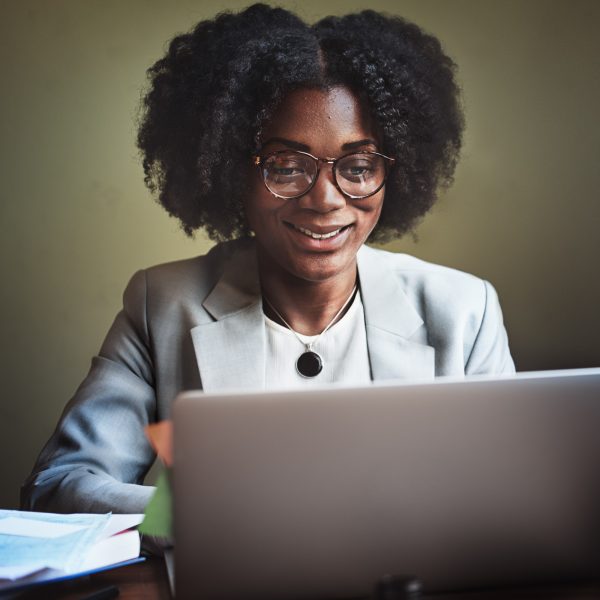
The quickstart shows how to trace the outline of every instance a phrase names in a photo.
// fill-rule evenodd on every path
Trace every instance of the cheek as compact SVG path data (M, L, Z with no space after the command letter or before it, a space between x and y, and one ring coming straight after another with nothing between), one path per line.
M371 209L365 210L363 217L363 222L365 230L369 233L374 229L378 222L381 214L383 203L383 195L376 197L374 204L369 208Z
M267 190L253 187L244 203L244 208L246 220L251 230L256 234L264 233L266 232L272 234L274 230L275 223L278 218L279 211L281 210L276 199Z

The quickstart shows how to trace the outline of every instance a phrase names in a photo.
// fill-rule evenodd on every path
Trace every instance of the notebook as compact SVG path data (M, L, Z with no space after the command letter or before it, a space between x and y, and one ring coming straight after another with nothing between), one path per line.
M424 384L394 382L359 388L330 387L322 390L249 393L182 393L174 403L174 488L176 598L353 598L369 596L376 581L386 574L413 574L423 582L425 592L446 591L599 578L600 567L600 368L454 380L440 379Z
M140 557L140 537L136 528L143 520L143 514L63 514L10 510L0 510L0 597L16 596L28 588L87 576L93 573L145 560Z

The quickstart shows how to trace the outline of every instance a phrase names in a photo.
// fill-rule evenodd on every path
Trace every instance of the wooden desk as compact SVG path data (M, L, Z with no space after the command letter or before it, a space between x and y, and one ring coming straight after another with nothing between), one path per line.
M165 564L162 559L154 558L137 564L102 572L91 576L63 583L45 585L31 590L19 596L17 600L83 600L88 596L104 588L115 585L119 588L118 600L171 600Z
M83 600L89 595L111 585L118 586L120 593L117 600L171 600L164 561L154 558L142 563L108 571L66 584L48 585L28 592L17 598L21 600ZM425 595L422 600L598 600L600 596L600 582L596 584L589 584L502 590L493 590L482 592L473 592Z

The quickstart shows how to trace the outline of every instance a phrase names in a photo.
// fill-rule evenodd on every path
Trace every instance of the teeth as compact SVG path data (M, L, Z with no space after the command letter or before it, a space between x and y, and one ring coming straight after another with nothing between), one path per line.
M333 237L338 234L341 230L341 228L325 234L319 234L298 226L295 226L295 230L296 229L306 235L315 239L327 239Z

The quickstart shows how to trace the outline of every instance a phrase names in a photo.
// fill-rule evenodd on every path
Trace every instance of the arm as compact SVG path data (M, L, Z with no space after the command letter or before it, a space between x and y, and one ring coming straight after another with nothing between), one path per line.
M484 281L485 302L481 322L470 353L465 364L465 374L468 375L489 373L498 374L515 372L515 367L510 353L506 331L503 322L502 313L496 292L490 282Z
M155 419L156 405L154 386L154 367L151 360L150 343L146 321L146 285L144 272L137 272L125 290L123 309L117 316L98 355L93 359L90 371L73 398L68 404L53 435L41 453L21 492L21 504L24 509L60 512L142 512L153 491L152 487L140 485L154 459L154 454L144 435L144 426Z

